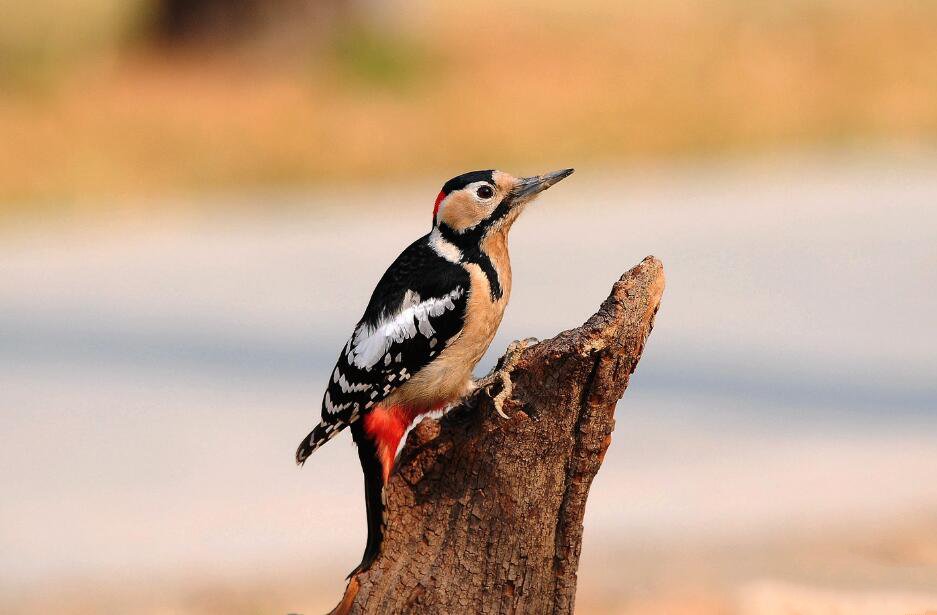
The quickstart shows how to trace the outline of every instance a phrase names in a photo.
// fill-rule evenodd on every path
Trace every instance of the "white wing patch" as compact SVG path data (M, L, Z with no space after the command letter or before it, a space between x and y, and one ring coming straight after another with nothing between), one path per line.
M428 338L432 338L436 333L430 322L430 318L440 316L447 311L456 309L454 301L463 296L464 291L460 285L442 297L426 299L422 302L418 293L408 290L397 313L391 316L383 316L374 328L363 323L353 334L348 355L349 362L362 369L370 369L385 357L392 344L414 338L418 332Z

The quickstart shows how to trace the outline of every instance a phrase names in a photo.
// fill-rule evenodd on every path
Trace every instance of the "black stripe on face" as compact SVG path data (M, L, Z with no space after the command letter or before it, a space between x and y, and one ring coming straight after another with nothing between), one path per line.
M454 230L444 222L440 222L438 226L445 239L459 248L464 253L478 247L485 236L492 226L506 216L510 210L513 202L513 196L508 193L488 217L484 219L476 225L459 232Z
M463 255L462 261L477 264L488 279L493 302L499 300L503 295L503 290L496 270L487 254L482 251L480 245L485 236L493 226L507 215L511 208L514 196L510 193L505 196L488 217L475 226L458 233L442 221L438 226L443 238L457 247ZM443 190L446 194L454 190L459 190L474 182L481 181L490 182L494 187L493 170L468 172L450 180L444 185Z
M509 209L509 205L505 206L510 197L506 197L495 211L493 215L482 223L462 233L457 232L447 225L441 223L439 228L443 238L458 247L463 256L462 261L477 264L488 279L492 301L498 301L503 295L503 290L496 270L488 255L481 250L481 241L491 224L496 220L495 215L499 214L498 218L503 217ZM504 207L504 211L500 215L498 211Z

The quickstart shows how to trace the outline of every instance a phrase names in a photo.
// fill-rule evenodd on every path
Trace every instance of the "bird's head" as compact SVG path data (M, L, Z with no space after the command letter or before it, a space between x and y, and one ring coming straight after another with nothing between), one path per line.
M505 172L494 170L474 171L454 177L445 183L435 201L433 220L434 227L439 228L447 234L481 237L494 230L508 229L527 204L534 200L539 193L573 173L574 169L566 169L539 176L517 178Z

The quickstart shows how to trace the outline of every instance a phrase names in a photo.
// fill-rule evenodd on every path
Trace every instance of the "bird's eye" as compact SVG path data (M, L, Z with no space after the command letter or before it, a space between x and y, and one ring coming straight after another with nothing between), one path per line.
M487 185L482 185L477 189L476 193L479 198L483 199L487 199L492 197L494 193L493 189Z

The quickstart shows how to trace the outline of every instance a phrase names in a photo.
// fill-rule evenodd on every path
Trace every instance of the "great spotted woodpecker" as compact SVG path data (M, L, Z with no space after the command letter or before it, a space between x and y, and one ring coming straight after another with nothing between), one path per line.
M571 168L541 176L517 178L500 171L489 170L466 173L446 182L435 200L432 231L411 244L395 260L380 279L361 318L339 356L324 395L320 422L298 447L295 460L301 465L315 450L350 425L364 474L368 535L362 562L351 574L368 569L379 551L383 533L383 489L393 468L401 438L417 417L446 407L478 387L471 373L494 337L510 295L512 280L507 238L509 230L526 205L542 191L574 172Z

